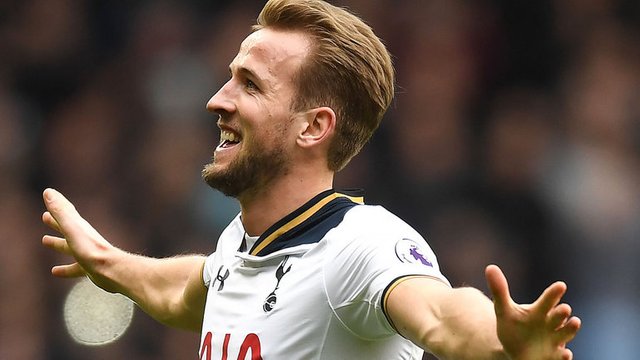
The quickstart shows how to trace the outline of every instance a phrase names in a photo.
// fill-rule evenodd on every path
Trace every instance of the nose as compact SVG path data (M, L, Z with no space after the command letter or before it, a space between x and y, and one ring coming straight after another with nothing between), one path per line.
M231 94L230 88L231 84L231 79L221 87L208 101L206 105L206 109L210 112L216 113L222 116L222 115L226 113L230 113L234 112L236 108L235 103Z

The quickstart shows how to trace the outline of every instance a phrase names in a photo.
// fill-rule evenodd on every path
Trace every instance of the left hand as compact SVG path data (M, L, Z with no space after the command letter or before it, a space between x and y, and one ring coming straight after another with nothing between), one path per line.
M571 360L573 356L572 352L565 345L576 336L582 321L577 317L571 315L572 309L567 303L559 304L567 288L565 283L557 282L547 287L538 299L533 304L516 304L510 296L507 279L497 265L489 265L485 271L486 279L493 296L494 306L497 319L497 333L506 353L514 360Z

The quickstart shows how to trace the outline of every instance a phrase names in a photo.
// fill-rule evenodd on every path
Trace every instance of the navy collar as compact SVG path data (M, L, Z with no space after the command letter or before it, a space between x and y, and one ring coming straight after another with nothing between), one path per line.
M328 231L337 226L342 220L347 211L356 205L364 203L363 190L356 190L336 191L332 189L320 193L303 205L274 224L262 234L250 250L249 254L255 256L264 256L279 250L299 245L315 243L320 241Z

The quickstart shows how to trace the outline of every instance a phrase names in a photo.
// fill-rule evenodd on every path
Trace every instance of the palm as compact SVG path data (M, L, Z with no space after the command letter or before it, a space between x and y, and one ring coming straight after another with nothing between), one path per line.
M493 295L497 322L497 334L506 352L512 359L523 360L568 360L573 358L570 350L566 348L566 344L574 338L580 327L580 319L571 316L571 308L566 304L558 304L566 291L566 285L561 282L557 282L548 287L534 303L523 305L515 303L510 296L507 281L502 272L497 266L492 265L486 268L486 278Z
M115 250L87 221L83 219L70 202L60 193L51 189L47 189L44 194L46 207L48 211L43 214L43 222L54 230L60 233L63 237L45 235L42 240L44 245L59 252L72 256L76 262L69 264L55 266L52 270L53 275L61 277L75 277L87 275L97 284L106 290L111 291L112 284L96 274L100 273L95 268L101 264L96 255L107 249Z

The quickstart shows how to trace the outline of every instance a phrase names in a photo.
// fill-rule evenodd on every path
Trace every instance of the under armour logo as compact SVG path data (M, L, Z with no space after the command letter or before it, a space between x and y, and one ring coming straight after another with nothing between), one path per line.
M291 270L291 264L285 271L285 266L290 256L286 255L280 264L276 272L276 277L277 281L276 285L274 289L267 297L263 305L263 309L266 313L272 310L277 302L276 291L279 287L279 284L283 276Z
M223 276L222 271L225 265L221 265L218 271L215 279L212 285L214 285L216 281L219 281L219 285L217 291L221 291L223 289L224 285L224 281L228 278L230 274L228 269L225 269L224 275Z

